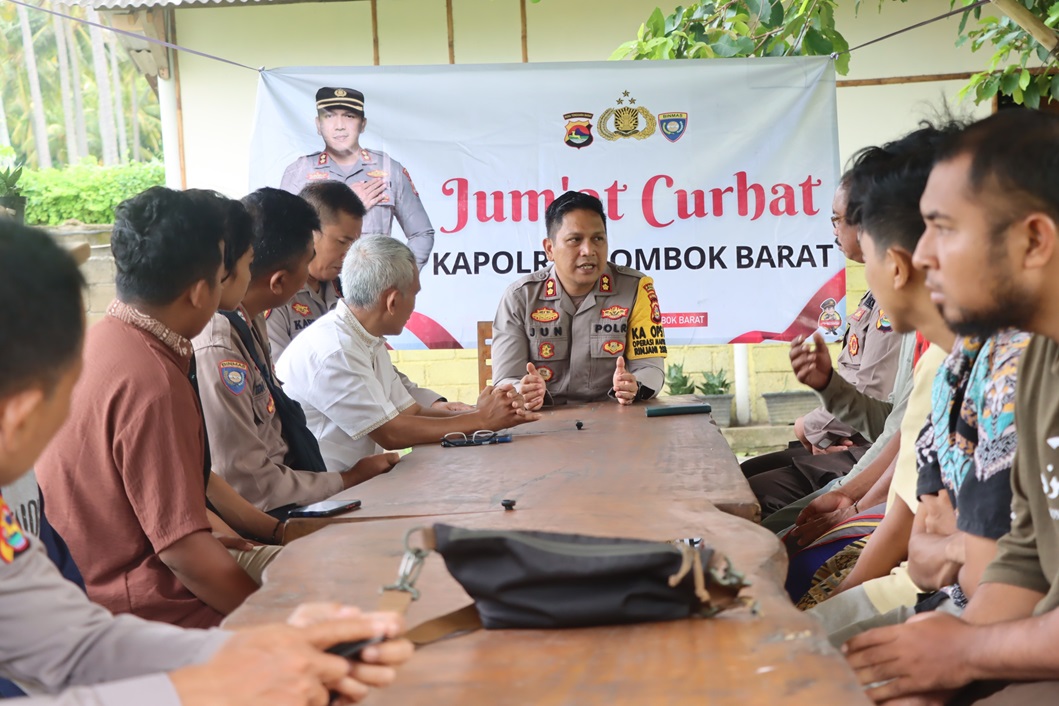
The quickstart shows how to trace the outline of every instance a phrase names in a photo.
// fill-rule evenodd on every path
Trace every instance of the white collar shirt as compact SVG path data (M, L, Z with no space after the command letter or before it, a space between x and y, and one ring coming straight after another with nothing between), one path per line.
M344 302L339 302L335 309L323 316L294 339L278 360L276 368L286 393L303 406L309 428L318 440L328 471L344 471L363 457L384 451L368 435L416 403L398 379L383 338L367 332Z

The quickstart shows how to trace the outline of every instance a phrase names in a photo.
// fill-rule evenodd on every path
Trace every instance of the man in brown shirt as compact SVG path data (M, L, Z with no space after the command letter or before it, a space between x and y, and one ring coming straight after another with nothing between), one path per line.
M116 616L88 600L82 591L58 572L38 538L23 530L0 497L0 633L0 673L15 679L35 695L22 703L39 706L211 706L218 704L284 703L293 706L326 703L328 691L350 702L362 699L369 686L384 686L394 680L394 669L413 653L409 641L389 639L364 651L356 664L322 651L335 643L396 635L402 622L398 616L319 604L298 607L287 625L271 625L230 633L218 630L188 630L124 615ZM0 218L0 298L11 302L21 296L41 307L7 307L0 318L0 440L0 486L9 486L25 473L67 417L71 393L81 372L84 323L82 296L83 281L76 264L47 234Z
M118 299L86 337L83 380L72 396L70 419L37 464L38 479L49 507L54 509L53 525L66 540L85 580L89 597L112 611L190 627L214 626L257 587L210 531L205 494L205 442L200 408L188 375L194 350L189 339L198 333L216 311L220 297L224 224L223 197L214 196L215 208L199 195L156 187L126 201L118 207L111 245L116 265Z

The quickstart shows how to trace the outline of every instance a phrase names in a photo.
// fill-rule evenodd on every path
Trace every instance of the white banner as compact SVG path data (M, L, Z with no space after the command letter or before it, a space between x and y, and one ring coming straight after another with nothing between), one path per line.
M279 185L285 169L300 157L324 150L315 126L317 89L329 85L363 91L367 126L359 145L386 153L408 170L436 233L413 320L406 333L390 342L397 348L475 347L477 320L491 320L504 287L543 265L544 211L548 202L570 188L593 193L604 202L611 260L654 276L670 345L785 340L817 328L833 340L841 334L845 316L845 261L834 242L829 216L838 163L834 65L825 57L771 59L400 67L285 68L261 73L252 149L250 188Z

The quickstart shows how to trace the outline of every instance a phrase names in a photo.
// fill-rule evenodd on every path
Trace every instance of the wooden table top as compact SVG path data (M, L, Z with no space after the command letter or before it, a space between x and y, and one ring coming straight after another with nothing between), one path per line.
M544 410L542 420L512 429L512 443L444 449L440 444L418 446L390 472L338 494L335 499L361 499L362 508L336 520L352 522L409 516L489 512L500 507L501 499L516 499L518 509L545 508L573 497L585 508L620 496L648 503L670 503L677 499L704 498L723 511L754 521L760 519L760 508L723 436L708 414L646 418L645 407L684 404L696 398L674 397L623 407L612 401ZM337 519L293 520L288 523L289 536L297 537ZM576 420L584 425L577 431Z
M290 521L287 538L320 530L289 545L266 571L265 585L228 618L227 626L254 625L283 619L303 601L340 601L371 609L377 604L379 587L394 581L408 528L440 522L463 527L540 530L660 540L698 537L723 552L754 582L747 592L760 608L757 614L743 607L712 619L564 630L482 630L423 647L401 671L396 684L369 697L371 704L607 706L615 705L867 703L851 671L813 619L793 607L782 589L787 557L776 537L756 524L760 510L726 442L708 414L646 418L643 404L625 407L609 402L547 410L542 421L514 429L512 443L463 448L419 447L392 471L335 497L363 500L363 509L338 518ZM408 610L410 627L468 604L470 598L448 574L439 555L428 557L418 584L424 596ZM675 398L650 402L654 405L688 403L688 399ZM517 500L516 510L504 511L500 503L505 498Z
M499 507L475 514L335 524L290 545L267 570L265 585L229 618L225 625L238 626L281 620L301 601L336 600L372 609L378 599L378 587L394 580L407 528L438 522L473 528L531 529L663 540L697 536L727 554L737 569L747 573L754 585L745 591L759 603L758 615L744 607L712 619L564 630L482 630L422 647L399 675L397 683L370 696L370 704L492 705L609 706L616 704L852 704L867 703L844 659L830 645L813 619L794 608L781 590L787 558L776 537L761 527L714 508L694 487L681 498L664 503L631 495L584 498L569 492L545 502L519 503L516 510L506 512ZM407 613L410 627L468 604L469 598L447 572L439 555L429 556L418 584L424 595Z

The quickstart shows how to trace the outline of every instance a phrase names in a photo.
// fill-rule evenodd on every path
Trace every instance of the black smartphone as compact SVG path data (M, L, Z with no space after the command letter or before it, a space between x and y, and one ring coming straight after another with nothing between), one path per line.
M359 660L361 652L368 646L378 644L385 641L386 637L375 637L358 641L339 643L327 649L328 653L335 654L350 660Z
M361 500L355 500L344 501L340 500L327 500L296 508L290 511L288 516L294 518L329 517L358 509L361 505Z

